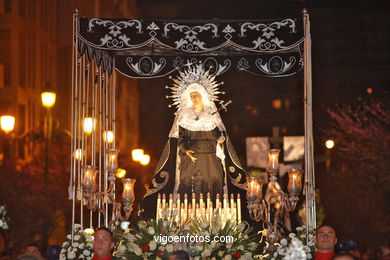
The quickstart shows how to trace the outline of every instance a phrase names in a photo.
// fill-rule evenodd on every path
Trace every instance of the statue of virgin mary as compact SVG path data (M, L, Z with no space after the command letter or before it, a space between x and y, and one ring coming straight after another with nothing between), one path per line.
M166 146L158 163L152 180L140 206L138 214L146 218L154 218L156 211L156 202L158 194L174 195L180 194L183 199L184 193L190 197L193 192L198 197L201 192L205 198L207 193L211 193L211 198L215 200L217 193L222 199L223 194L234 194L235 199L238 193L245 204L246 188L246 174L239 162L238 158L228 136L220 115L214 102L219 101L218 94L223 93L218 90L220 83L216 82L215 77L203 69L203 64L198 64L190 67L180 72L178 77L173 80L174 84L170 88L173 94L167 98L173 98L173 105L178 106Z

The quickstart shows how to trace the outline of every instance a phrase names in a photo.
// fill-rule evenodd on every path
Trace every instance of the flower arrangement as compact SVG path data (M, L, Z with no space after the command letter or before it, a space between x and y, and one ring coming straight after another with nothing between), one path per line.
M63 243L59 258L61 260L65 260L82 259L91 260L93 256L93 230L89 229L83 230L81 229L81 225L76 224L74 228L74 240L72 245L71 237L71 233L67 236L67 240Z
M1 229L5 230L9 228L7 221L7 212L5 206L3 205L4 206L0 206L0 229Z
M274 260L300 260L313 259L314 254L315 250L315 238L314 231L310 231L307 235L306 231L306 227L302 226L297 228L297 234L293 233L289 233L288 238L283 238L276 246L277 250L273 254L269 256L269 259Z
M195 259L225 260L236 259L252 259L252 252L256 251L255 235L249 234L252 230L246 222L235 224L228 222L222 229L217 222L218 216L211 224L198 219L194 219L184 223L175 222L173 217L166 218L157 220L141 221L129 225L125 232L115 234L119 240L114 256L124 259L165 259L173 252L179 250L185 250ZM213 241L216 236L220 237L230 238L230 241L218 242Z
M257 245L255 242L256 236L251 233L252 229L247 222L242 222L237 224L227 221L226 225L222 228L219 226L217 221L218 217L216 217L211 224L208 222L203 222L200 220L196 220L192 221L190 232L193 235L202 235L209 238L208 241L193 243L191 245L190 253L196 260L203 259L219 260L220 259L226 260L235 259L253 259L252 254L257 249ZM226 241L221 241L223 237ZM215 242L220 240L221 242Z
M177 236L180 232L180 225L172 220L164 219L166 220L160 219L159 220L139 221L136 223L130 223L128 228L122 233L116 233L115 235L119 240L116 251L114 252L114 256L124 259L154 259L159 260L164 259L173 251L185 249L181 243L165 241L162 237Z

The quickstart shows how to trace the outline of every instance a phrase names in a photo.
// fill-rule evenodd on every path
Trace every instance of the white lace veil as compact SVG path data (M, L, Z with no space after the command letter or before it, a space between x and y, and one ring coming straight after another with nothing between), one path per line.
M210 99L209 95L203 86L197 83L191 83L182 94L181 99L182 105L175 114L175 117L169 136L170 137L178 138L179 125L184 126L190 130L199 131L206 131L214 129L216 126L221 132L226 130L219 113L218 114L217 109L215 103ZM196 120L189 116L193 111L193 105L191 101L190 93L197 92L201 95L204 109L201 120Z

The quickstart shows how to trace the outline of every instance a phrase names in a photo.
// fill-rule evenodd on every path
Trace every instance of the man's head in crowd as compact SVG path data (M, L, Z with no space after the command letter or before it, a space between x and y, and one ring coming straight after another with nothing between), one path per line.
M333 252L337 241L336 233L333 227L327 225L323 225L318 228L316 234L316 240L317 252L323 253L332 252Z
M27 245L25 252L25 254L34 255L39 257L40 255L41 257L41 251L40 253L39 245L36 243L31 243Z
M113 236L112 231L105 227L100 227L95 231L94 236L94 241L93 246L94 252L94 256L98 258L104 258L112 254L112 250L114 246Z

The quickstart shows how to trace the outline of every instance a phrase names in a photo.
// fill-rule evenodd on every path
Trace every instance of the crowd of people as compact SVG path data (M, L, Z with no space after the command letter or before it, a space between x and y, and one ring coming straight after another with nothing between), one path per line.
M364 252L360 252L358 245L355 240L349 239L338 242L336 232L332 226L326 225L321 225L316 232L316 250L314 260L390 260L390 249L388 245L384 245L375 250L367 250ZM51 245L46 249L46 254L42 254L39 245L35 243L30 243L25 248L23 253L15 257L9 251L4 251L0 256L0 260L59 260L61 248L59 245ZM94 236L93 250L94 250L93 260L113 260L112 252L113 252L115 245L112 231L106 227L100 227L95 231ZM171 253L167 258L167 260L190 260L189 255L183 250Z

